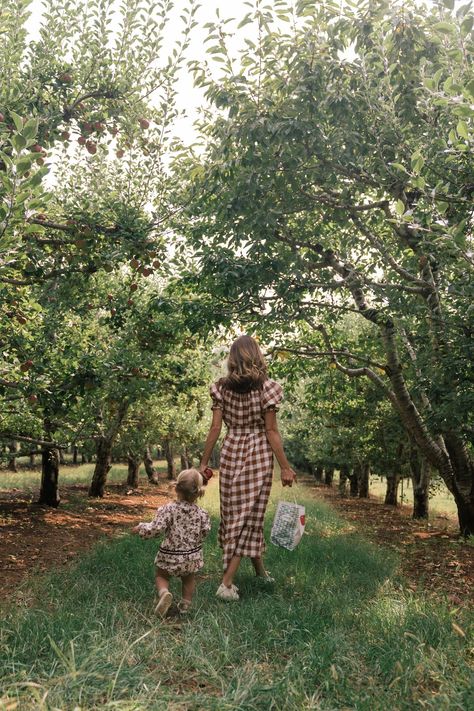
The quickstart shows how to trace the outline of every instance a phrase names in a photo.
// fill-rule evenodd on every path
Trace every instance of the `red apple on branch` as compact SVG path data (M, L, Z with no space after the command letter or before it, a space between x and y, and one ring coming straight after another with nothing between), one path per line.
M20 365L20 370L23 372L27 372L33 365L33 361L30 359Z
M92 155L95 155L97 151L97 145L92 141L88 140L85 145L86 146L86 150Z
M150 122L145 118L140 118L139 120L139 124L142 129L145 130L149 128L150 124Z

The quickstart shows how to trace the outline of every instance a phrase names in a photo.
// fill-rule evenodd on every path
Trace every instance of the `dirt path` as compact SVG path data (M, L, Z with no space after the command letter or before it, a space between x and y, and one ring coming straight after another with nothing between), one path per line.
M171 494L169 485L165 481L158 486L143 485L136 492L123 485L109 485L103 499L94 500L87 497L87 485L65 486L61 488L61 506L56 510L34 504L32 495L16 490L7 493L3 492L0 497L0 535L2 542L0 549L0 598L4 599L21 585L31 575L70 563L78 554L91 547L98 540L129 528L140 520L149 520L156 508L169 500Z
M459 538L456 520L443 515L435 516L429 523L413 519L411 506L392 507L384 505L380 499L375 498L365 499L341 498L336 488L330 488L315 484L314 480L307 478L304 484L311 488L315 496L329 503L362 534L377 544L397 551L401 557L401 574L408 579L411 590L424 590L441 598L448 599L450 603L458 606L474 604L474 546Z

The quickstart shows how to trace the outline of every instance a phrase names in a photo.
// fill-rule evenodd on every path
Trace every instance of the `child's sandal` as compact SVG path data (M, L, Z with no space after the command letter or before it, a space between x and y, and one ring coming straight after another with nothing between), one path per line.
M159 615L160 617L165 618L166 615L173 601L173 597L171 593L167 590L160 594L159 600L155 608L155 614Z

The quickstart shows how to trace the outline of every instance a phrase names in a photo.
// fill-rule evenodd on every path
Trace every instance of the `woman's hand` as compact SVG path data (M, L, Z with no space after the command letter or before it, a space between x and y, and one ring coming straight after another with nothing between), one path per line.
M207 463L205 464L201 463L198 470L201 474L204 474L205 469L209 466L208 465Z
M287 486L291 487L294 481L296 484L297 480L296 473L289 467L281 469L281 481L283 487Z

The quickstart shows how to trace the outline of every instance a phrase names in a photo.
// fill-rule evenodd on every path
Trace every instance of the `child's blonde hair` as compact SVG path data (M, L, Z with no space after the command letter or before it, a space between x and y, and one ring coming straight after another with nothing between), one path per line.
M204 494L203 478L200 472L194 468L184 470L178 475L175 488L180 497L186 501L192 503Z

